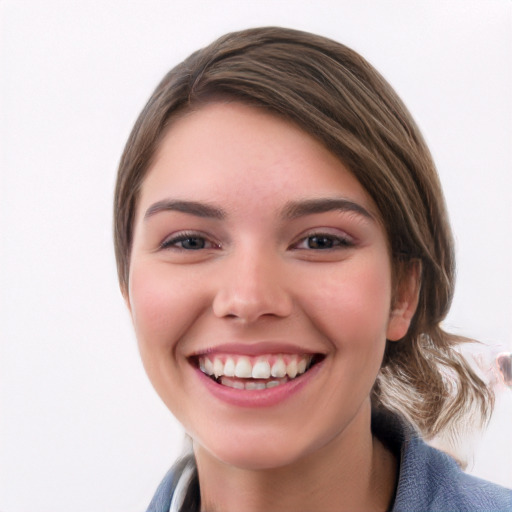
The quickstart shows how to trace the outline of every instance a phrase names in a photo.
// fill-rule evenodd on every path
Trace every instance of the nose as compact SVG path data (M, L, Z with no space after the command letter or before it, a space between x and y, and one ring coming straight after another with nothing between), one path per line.
M225 271L218 275L219 283L213 303L213 313L220 318L229 318L236 319L245 324L250 324L263 317L285 318L291 314L293 305L291 296L288 290L285 273L277 261L273 261L271 256L267 254L260 255L247 254L230 257L225 262Z

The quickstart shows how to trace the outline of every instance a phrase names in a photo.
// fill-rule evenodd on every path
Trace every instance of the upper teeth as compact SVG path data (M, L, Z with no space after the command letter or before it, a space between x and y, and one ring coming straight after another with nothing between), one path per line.
M260 379L279 378L287 377L292 379L304 373L308 367L312 359L311 355L281 355L276 355L260 356L253 358L246 356L233 356L219 355L201 356L199 359L199 368L206 374L216 378L224 376L231 377Z

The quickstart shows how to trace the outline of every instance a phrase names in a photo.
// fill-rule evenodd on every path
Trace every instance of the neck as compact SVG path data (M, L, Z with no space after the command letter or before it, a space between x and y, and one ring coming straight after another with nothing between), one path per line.
M396 458L371 433L369 409L356 417L344 431L319 449L284 467L253 470L235 467L221 462L199 445L194 447L198 468L201 496L201 510L205 512L229 512L234 511L261 512L276 509L283 512L319 510L326 511L389 511L395 491L397 468Z

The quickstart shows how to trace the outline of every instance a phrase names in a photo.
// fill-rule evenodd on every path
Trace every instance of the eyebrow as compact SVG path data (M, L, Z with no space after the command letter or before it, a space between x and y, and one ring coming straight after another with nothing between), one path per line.
M224 219L226 216L225 212L221 209L207 204L194 201L178 200L167 199L155 203L147 209L144 216L144 221L158 213L168 211L175 211L185 213L204 218Z
M288 203L285 207L282 215L284 219L291 220L304 216L332 211L349 212L353 212L371 220L375 220L375 216L362 206L359 204L347 199L341 198L321 198L319 199L315 199L293 202Z
M287 220L293 220L304 216L332 211L349 212L354 212L366 218L374 220L374 216L362 206L350 200L341 198L322 198L297 201L287 203L283 210L281 217ZM166 199L155 203L146 210L144 217L144 221L160 212L171 211L175 211L185 213L204 218L211 218L221 220L226 218L226 213L221 208L196 201Z

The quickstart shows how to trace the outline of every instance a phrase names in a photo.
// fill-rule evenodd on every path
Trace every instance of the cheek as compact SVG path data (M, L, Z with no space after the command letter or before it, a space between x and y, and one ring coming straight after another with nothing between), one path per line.
M190 278L180 277L179 273L170 274L165 265L138 265L135 261L130 276L130 306L133 323L141 351L167 349L173 349L196 315L200 303L197 291L198 287Z
M341 267L338 272L327 272L324 278L316 281L307 299L308 308L312 312L309 316L317 323L332 342L345 350L365 351L375 347L375 344L385 344L387 326L389 319L391 300L391 283L389 266L385 262L378 265L373 264Z

